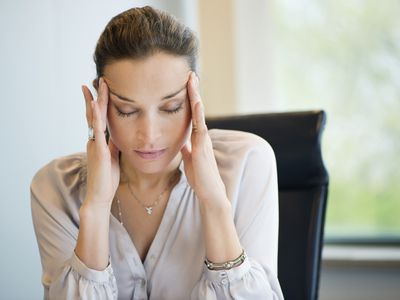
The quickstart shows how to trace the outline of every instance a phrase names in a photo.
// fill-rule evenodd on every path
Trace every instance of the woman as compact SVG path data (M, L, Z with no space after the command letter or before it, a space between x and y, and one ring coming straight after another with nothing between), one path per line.
M94 55L98 78L93 82L98 95L95 100L86 86L82 87L86 105L86 117L89 128L89 139L86 153L79 153L55 159L38 172L31 183L32 215L42 261L45 298L58 299L283 299L277 278L277 244L278 222L277 183L275 159L271 148L263 139L247 133L221 130L207 130L202 102L199 93L199 81L195 73L197 57L197 40L192 32L170 15L150 7L129 9L111 20L100 37ZM268 176L262 179L257 173L260 168Z

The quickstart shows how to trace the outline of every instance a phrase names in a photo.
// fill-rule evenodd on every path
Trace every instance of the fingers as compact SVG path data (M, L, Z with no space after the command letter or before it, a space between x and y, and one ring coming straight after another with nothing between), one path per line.
M106 127L107 118L108 98L109 93L108 92L108 87L105 81L101 76L99 81L98 96L98 102L100 111L101 119L102 119L103 131L105 131Z
M103 127L103 121L102 119L98 101L91 101L92 115L92 125L94 132L96 142L98 142L101 144L106 144L106 141L104 132Z
M102 127L104 132L106 128L107 119L108 97L109 93L108 92L108 87L106 83L102 77L99 79L98 96L96 100L94 99L92 94L88 87L84 85L82 87L82 91L84 95L85 100L86 112L86 117L88 126L90 127L92 123L93 115L91 104L92 101L97 101L100 112L102 123Z
M88 126L89 127L91 126L92 122L92 113L91 102L93 101L93 97L90 91L87 86L83 85L82 87L82 91L85 99L86 113L86 118Z
M204 108L203 104L201 100L199 89L199 81L197 75L193 72L192 72L190 77L189 88L189 95L192 114L192 121L194 128L194 132L204 131L208 129L207 128L205 121Z
M192 117L195 111L195 105L199 100L200 102L200 95L198 94L196 85L198 84L198 81L196 77L195 72L191 72L189 80L189 85L188 90L190 105L191 107Z

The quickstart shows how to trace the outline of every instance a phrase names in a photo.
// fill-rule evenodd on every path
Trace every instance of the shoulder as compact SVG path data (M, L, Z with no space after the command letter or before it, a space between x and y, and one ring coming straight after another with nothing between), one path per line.
M32 180L32 184L36 185L39 184L49 184L54 183L69 185L70 181L74 178L78 179L82 179L83 172L86 171L86 154L82 152L83 153L76 153L65 156L59 157L52 160L40 168L35 174Z
M274 151L268 142L264 139L257 135L247 132L233 130L211 129L209 133L213 146L217 161L223 159L230 158L228 159L243 160L251 158L266 160L275 160Z
M269 143L264 139L252 133L231 130L211 129L209 133L213 146L214 153L221 177L225 185L227 191L228 197L234 201L239 194L240 190L245 190L259 184L260 186L264 184L262 180L269 176L276 176L276 162L274 152Z
M38 202L50 202L65 201L66 198L71 197L75 199L79 198L83 186L86 185L86 153L80 152L82 153L76 153L54 159L43 166L36 172L31 181L31 193Z

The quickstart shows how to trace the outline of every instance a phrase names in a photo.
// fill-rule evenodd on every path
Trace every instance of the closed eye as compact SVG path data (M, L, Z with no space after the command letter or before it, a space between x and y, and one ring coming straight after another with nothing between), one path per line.
M123 117L121 118L130 117L132 115L137 113L139 111L128 112L130 113L125 113L121 111L118 109L116 109L117 111L118 116Z
M171 114L178 113L183 107L182 103L181 105L180 105L177 107L173 109L167 110L163 110L169 114Z
M131 111L133 112L128 112L126 113L122 111L117 108L116 109L118 116L122 117L123 118L129 117L139 112L137 111L139 110ZM181 104L175 108L171 109L165 109L161 110L169 114L174 114L179 112L183 108L183 104Z

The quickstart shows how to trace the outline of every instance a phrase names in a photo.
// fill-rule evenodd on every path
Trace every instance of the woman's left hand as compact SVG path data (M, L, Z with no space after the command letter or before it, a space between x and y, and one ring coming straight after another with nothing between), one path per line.
M207 207L214 206L224 206L228 200L227 199L225 186L221 178L214 154L211 139L208 133L208 129L205 122L204 110L199 91L199 79L193 71L188 82L188 93L192 116L191 150L187 143L181 150L184 162L186 176L197 197L201 203Z

